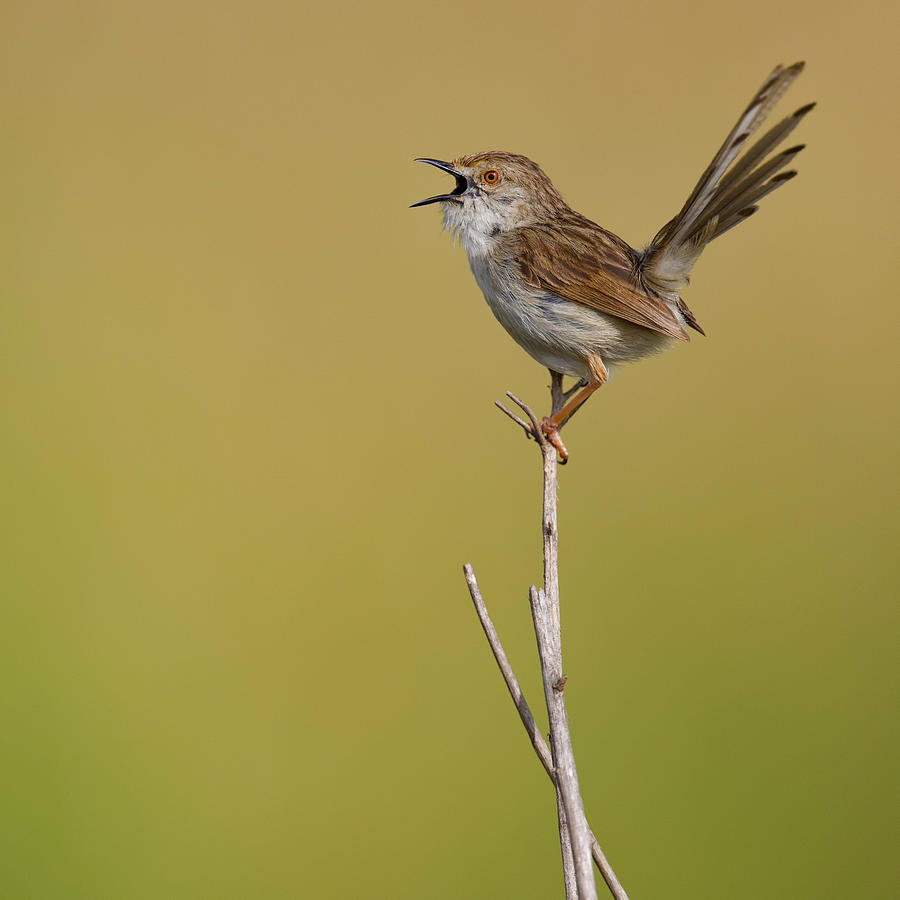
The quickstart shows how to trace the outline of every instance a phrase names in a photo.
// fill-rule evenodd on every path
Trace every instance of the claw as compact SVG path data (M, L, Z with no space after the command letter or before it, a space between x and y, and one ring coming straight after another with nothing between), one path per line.
M550 443L555 447L559 454L563 465L567 462L569 455L567 449L561 439L559 432L559 427L550 417L546 417L542 420L541 427L542 431Z

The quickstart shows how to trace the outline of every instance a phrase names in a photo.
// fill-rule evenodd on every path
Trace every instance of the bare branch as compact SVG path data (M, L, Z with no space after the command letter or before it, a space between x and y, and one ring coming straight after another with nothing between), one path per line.
M563 375L551 369L550 371L551 377L551 416L556 415L564 406L569 394L563 390Z
M484 632L524 727L530 738L535 751L549 777L555 783L555 774L550 751L537 725L499 638L498 634L489 614L479 588L473 568L468 562L463 569L471 597Z
M531 408L523 401L510 391L506 391L506 395L526 413L531 424L535 435L539 440L542 446L546 443L546 439L541 428L539 420Z
M558 826L566 896L566 900L578 900L578 892L577 879L569 829L564 802L557 783L555 791L557 804Z
M628 896L616 876L604 854L595 836L591 831L592 851L592 855L595 863L605 881L615 900L629 900Z
M511 392L507 390L506 395L515 402L526 414L530 420L530 424L514 413L500 401L495 401L495 405L508 417L522 428L525 432L527 437L534 438L542 448L548 439L535 413L527 404ZM584 383L583 379L579 380L567 391L563 391L563 377L560 373L550 370L552 382L551 388L552 408L551 415L556 415L565 405L567 401ZM580 407L579 406L561 421L558 431L570 420ZM559 464L565 464L566 460L562 459Z
M531 586L530 597L535 631L540 655L545 697L550 723L551 748L560 792L564 803L574 859L579 900L596 900L597 896L591 863L591 840L580 792L568 724L564 693L554 687L562 678L561 648L558 626L558 614L546 592Z
M463 569L471 597L484 632L516 708L538 758L552 783L558 784L551 753L537 725L491 619L484 601L472 565L466 564ZM593 858L597 867L608 886L615 900L629 900L626 893L605 856L594 834L590 831L591 849ZM566 841L561 843L565 872L566 862L566 847L571 845ZM561 802L561 796L557 789L558 807ZM562 811L564 817L565 811L564 805Z
M497 401L497 406L540 445L543 462L543 504L542 521L544 585L541 590L531 586L530 597L550 726L550 750L540 734L491 621L470 565L464 567L467 583L481 623L504 679L537 755L556 788L559 833L567 900L596 900L597 896L591 860L592 856L616 900L629 900L609 865L587 822L580 792L565 704L564 690L567 679L562 670L558 561L557 504L557 441L551 444L534 411L511 391L507 395L527 416L527 422ZM563 409L568 398L581 384L564 392L562 374L550 370L553 416Z
M531 425L530 425L511 411L499 401L495 401L496 406L511 419L523 428L527 437L533 438L534 434Z
M558 787L564 803L574 859L579 900L596 900L597 895L591 863L591 839L579 787L563 691L555 689L556 685L563 683L559 597L557 503L557 459L555 447L545 440L541 445L543 460L543 500L542 523L544 572L544 588L539 591L532 585L530 596L535 632L538 645L546 703L550 724L551 748ZM561 392L562 381L554 378L555 393Z

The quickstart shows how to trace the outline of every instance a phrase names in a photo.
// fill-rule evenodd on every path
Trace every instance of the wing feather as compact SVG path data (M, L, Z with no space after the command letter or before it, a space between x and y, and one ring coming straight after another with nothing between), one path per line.
M506 233L504 255L513 260L520 276L530 285L558 296L684 341L689 340L687 333L670 307L662 300L648 293L641 284L637 271L637 253L622 240L584 217L574 214L571 219L560 219L518 228Z
M787 67L777 66L754 97L705 171L675 220L670 240L676 246L687 233L716 190L719 181L748 139L759 127L804 67L802 62Z
M789 135L815 104L807 104L777 124L749 147L748 141L803 69L804 63L800 62L787 67L777 66L753 98L701 177L679 213L657 233L643 255L641 263L641 277L652 289L676 293L687 283L690 271L707 243L724 233L755 211L755 202L793 177L787 173L775 174L790 163L803 146L790 147L766 162L766 157Z

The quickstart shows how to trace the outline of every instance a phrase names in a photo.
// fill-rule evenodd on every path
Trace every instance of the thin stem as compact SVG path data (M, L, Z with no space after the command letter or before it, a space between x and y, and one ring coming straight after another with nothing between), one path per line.
M544 685L545 697L550 724L551 747L560 791L564 802L574 858L579 900L596 900L597 894L592 870L590 832L585 815L580 791L563 690L564 681L562 663L559 593L557 504L557 458L555 448L546 442L541 445L543 460L543 515L542 519L544 578L544 590L531 589L531 605Z
M564 698L560 639L555 625L558 621L558 610L545 590L532 587L530 594L535 631L540 657L545 696L550 724L551 747L558 785L564 804L574 860L579 900L596 900L597 896L591 861L591 839L580 793Z
M495 401L495 405L513 421L522 427L528 437L533 437L532 429L530 425L510 410L499 401Z
M531 428L534 434L543 447L546 442L546 438L543 434L538 418L532 409L523 401L510 391L506 391L506 395L526 413L531 424Z
M557 785L555 790L562 862L566 895L567 900L578 900L578 890L577 879L569 829L565 806L559 786Z
M551 753L538 727L500 640L483 598L472 565L466 564L463 568L470 595L484 632L512 699L538 758L551 781L556 786L557 780ZM615 900L628 900L628 896L606 858L595 836L590 832L591 846L594 862L608 886Z
M536 753L556 786L559 830L567 899L596 900L597 895L591 862L593 858L616 900L627 900L627 896L612 871L587 822L580 792L564 698L565 676L562 669L559 593L557 513L557 446L560 442L551 443L532 409L512 392L506 394L527 416L527 422L498 402L497 406L540 445L543 463L543 497L542 520L544 585L541 591L532 586L530 596L550 725L550 751L539 733L484 606L471 566L465 566L467 582L486 635ZM563 410L569 397L580 385L564 392L562 375L551 370L552 416ZM559 429L574 414L574 410L558 425ZM575 893L572 884L572 864L574 865Z
M481 625L512 699L538 758L551 779L555 784L555 774L550 751L538 727L500 640L483 598L472 565L467 563L463 568L464 573L471 597Z
M563 408L568 397L572 390L566 393L563 389L563 375L550 369L551 379L551 416L555 415Z

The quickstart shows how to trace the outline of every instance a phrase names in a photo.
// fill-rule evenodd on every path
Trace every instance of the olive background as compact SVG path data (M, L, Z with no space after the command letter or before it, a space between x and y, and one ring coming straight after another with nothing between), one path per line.
M554 797L522 730L471 609L460 566L470 560L532 707L542 706L526 588L540 577L539 454L492 405L509 388L546 410L548 376L495 323L435 207L409 210L408 204L449 187L446 175L411 160L503 148L536 158L573 206L640 247L679 207L740 112L776 62L809 61L777 113L820 101L798 132L800 177L764 201L760 213L706 250L685 296L709 335L616 373L565 431L573 460L561 473L560 514L565 673L577 760L590 821L632 899L897 896L898 295L896 3L508 3L455 4L8 0L0 13L0 387L2 476L0 884L7 898L561 897Z

